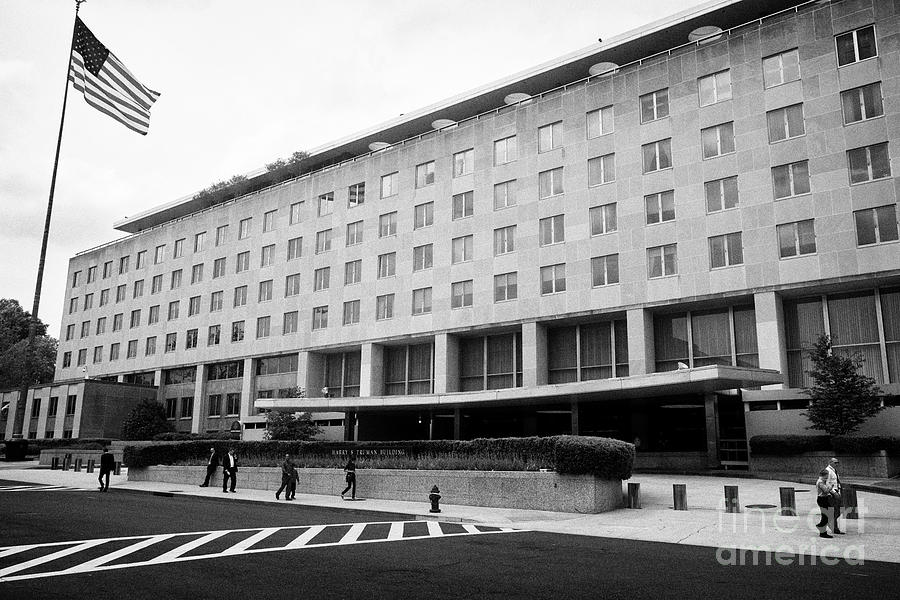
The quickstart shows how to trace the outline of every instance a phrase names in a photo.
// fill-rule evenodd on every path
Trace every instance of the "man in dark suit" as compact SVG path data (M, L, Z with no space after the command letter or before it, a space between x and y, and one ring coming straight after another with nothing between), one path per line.
M199 487L208 487L211 478L218 468L220 463L219 457L214 447L211 447L207 465L206 476L204 482Z
M229 491L228 486L229 478L230 480L230 492L234 493L236 484L236 476L238 469L237 462L234 453L234 449L230 448L227 455L224 458L222 462L223 470L223 493Z
M109 452L108 448L104 446L100 459L100 467L98 480L100 485L99 489L104 492L108 491L110 477L110 473L115 469L115 460L113 454Z

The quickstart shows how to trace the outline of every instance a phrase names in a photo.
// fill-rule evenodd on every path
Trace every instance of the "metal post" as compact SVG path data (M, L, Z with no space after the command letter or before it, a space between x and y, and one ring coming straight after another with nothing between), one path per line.
M120 475L121 473L121 462L117 461L116 460L113 474L116 475Z
M857 492L856 488L852 485L847 485L846 487L842 487L842 510L843 516L847 519L859 519Z
M95 464L95 460L93 459L89 459L87 465L86 473L92 473L94 472Z
M631 509L641 509L640 483L627 483L627 507Z
M726 513L741 513L740 507L738 490L738 486L731 486L728 485L724 486Z
M781 516L797 516L795 496L795 488L791 487L780 487L779 490L780 494Z
M82 458L78 458L76 459L75 460L74 467L74 471L77 472L81 472L82 464L83 460Z
M54 470L59 469L60 465L59 457L58 456L54 456L51 460L51 470Z
M686 484L673 484L674 510L681 510L685 511L688 510L686 495Z

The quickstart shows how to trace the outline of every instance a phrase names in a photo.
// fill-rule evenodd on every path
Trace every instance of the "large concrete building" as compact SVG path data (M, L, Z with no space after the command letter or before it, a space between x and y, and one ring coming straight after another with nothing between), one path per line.
M806 348L822 331L833 335L838 352L859 351L892 407L900 388L900 251L894 157L900 153L900 7L881 1L716 0L312 151L301 175L239 197L226 193L175 201L115 224L130 236L72 257L56 374L61 381L89 375L154 386L179 430L222 430L239 421L252 432L267 408L312 410L351 439L445 438L572 433L614 436L638 443L640 465L716 466L745 463L748 433L804 432ZM898 428L900 409L890 408L866 426L873 432ZM308 397L290 398L299 385Z

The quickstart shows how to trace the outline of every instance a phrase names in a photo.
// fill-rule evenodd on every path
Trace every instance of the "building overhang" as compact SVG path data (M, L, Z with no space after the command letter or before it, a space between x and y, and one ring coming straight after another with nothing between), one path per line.
M511 388L485 391L405 396L381 396L346 398L299 398L257 399L254 404L257 409L276 410L287 412L340 412L413 409L422 410L557 404L585 401L617 400L705 393L783 383L783 375L776 370L712 365L703 367L628 377L559 384L543 385L536 388Z

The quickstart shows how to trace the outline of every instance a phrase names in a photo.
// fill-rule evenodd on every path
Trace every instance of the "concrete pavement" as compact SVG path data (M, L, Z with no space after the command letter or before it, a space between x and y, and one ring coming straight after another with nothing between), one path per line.
M713 548L719 561L748 563L753 560L752 551L770 551L785 555L803 555L852 560L873 560L900 563L900 497L859 492L860 520L841 519L841 525L847 534L830 539L819 538L814 526L819 515L813 486L775 480L681 475L635 474L630 481L640 483L643 509L637 510L623 509L601 514L582 514L442 504L440 515L431 514L425 492L421 503L374 499L343 500L337 497L297 493L296 504L351 510L400 513L412 518L472 522L548 532L683 544ZM238 488L237 494L223 494L220 489L152 482L129 482L124 468L122 476L111 476L111 492L153 493L214 497L220 500L288 504L284 500L276 501L273 492ZM97 485L96 473L39 469L34 461L29 463L0 463L0 479L95 489ZM798 517L780 517L779 512L779 488L783 486L795 487ZM738 485L742 512L732 515L724 511L724 485ZM687 486L688 511L674 511L672 487L676 482Z

